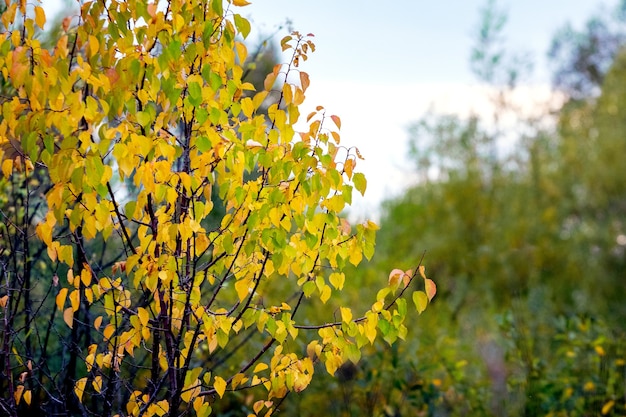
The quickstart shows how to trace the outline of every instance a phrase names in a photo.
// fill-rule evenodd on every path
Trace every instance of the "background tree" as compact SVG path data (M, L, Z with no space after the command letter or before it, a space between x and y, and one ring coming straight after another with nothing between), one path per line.
M553 68L553 82L556 87L563 90L575 99L583 99L598 94L602 85L604 78L621 48L626 40L626 33L624 29L626 14L626 2L621 1L615 9L601 14L597 14L589 18L582 29L575 28L569 23L559 29L553 38L549 53Z
M464 118L453 115L427 114L409 129L409 154L419 181L398 197L384 203L376 254L366 267L355 272L363 289L375 283L380 272L388 269L396 259L412 259L426 251L430 273L437 277L440 297L430 308L433 313L422 317L415 337L391 350L381 345L342 380L317 380L309 387L316 392L290 404L297 415L319 414L329 389L340 400L324 409L324 415L437 416L566 415L571 416L624 415L625 364L623 282L626 241L624 230L624 168L621 159L626 152L623 129L624 63L619 47L607 60L597 89L574 97L559 108L528 116L517 107L514 98L515 86L530 65L519 66L502 41L505 18L492 1L482 15L472 65L481 81L492 83L495 112ZM563 58L563 68L579 80L589 76L568 65L576 61ZM580 44L594 44L579 38ZM554 87L562 94L561 84Z

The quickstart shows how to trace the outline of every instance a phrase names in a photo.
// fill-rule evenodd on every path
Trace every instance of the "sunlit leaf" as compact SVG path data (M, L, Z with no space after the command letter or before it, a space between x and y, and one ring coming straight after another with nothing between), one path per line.
M31 403L32 394L31 390L25 390L23 393L22 397L24 401L27 405L30 405Z
M428 297L428 300L431 301L434 297L436 294L437 289L436 288L436 284L432 280L427 278L424 282L425 284L425 291Z
M417 310L420 314L424 311L425 311L428 304L428 298L425 292L421 291L415 291L412 296L412 298Z
M46 18L44 9L40 6L36 6L34 7L35 17L35 21L37 25L40 29L44 29L44 26L46 22Z
M69 307L65 309L63 313L63 318L68 327L72 328L73 326L73 322L74 310L70 307Z
M85 390L85 387L88 381L88 380L87 376L76 381L74 387L74 392L80 402L82 402L82 398Z
M226 387L226 381L222 378L218 376L214 376L214 388L219 396L222 398L224 394Z
M355 188L362 194L360 195L364 195L367 185L367 181L363 173L354 173L352 178Z

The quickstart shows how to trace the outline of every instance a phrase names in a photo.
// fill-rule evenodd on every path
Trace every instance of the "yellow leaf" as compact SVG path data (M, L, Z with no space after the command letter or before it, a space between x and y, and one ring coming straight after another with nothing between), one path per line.
M418 271L422 278L425 279L427 278L425 274L425 267L422 265L420 265L418 269Z
M239 279L235 284L235 289L239 298L239 301L243 301L249 293L251 288L250 285L251 283L249 279Z
M264 400L258 400L260 401L256 401L253 405L253 410L255 414L257 414L261 411L264 406Z
M256 365L253 371L255 373L261 372L262 371L266 369L268 369L268 365L265 363L260 363Z
M100 328L103 318L102 316L98 316L94 321L94 327L97 331Z
M139 307L137 311L138 316L141 323L144 327L148 326L149 318L149 314L147 310L143 308Z
M62 245L57 249L57 253L59 261L66 263L69 267L73 267L73 247L70 245Z
M70 285L74 285L75 279L74 281L74 277L73 270L72 269L68 269L67 276L67 280Z
M377 334L377 332L376 327L373 327L367 326L364 331L365 335L368 339L370 342L370 344L373 344L376 338Z
M214 376L214 388L219 396L222 398L224 394L226 387L226 381L222 378L218 376Z
M115 327L111 324L110 324L106 326L103 332L104 339L107 341L109 341L114 333L115 331Z
M372 312L377 313L378 313L383 310L384 304L384 300L378 300L377 302L372 305Z
M35 21L37 25L38 26L42 29L44 29L45 21L46 23L46 18L44 10L41 6L36 6L34 7L35 17Z
M0 297L0 307L3 308L5 307L8 301L8 295L4 295L3 297Z
M254 110L254 105L252 99L248 97L246 97L241 100L241 107L243 112L246 117L251 118Z
M96 376L93 381L92 384L93 387L96 392L101 392L103 386L102 383L102 376Z
M331 290L330 286L326 285L321 289L320 300L324 303L326 303L330 297L331 295Z
M167 414L169 411L169 402L166 400L162 400L156 403L158 407L157 412L160 416Z
M7 178L11 176L13 169L13 160L11 159L7 159L2 162L2 172L5 178Z
M26 404L30 405L31 403L31 390L25 390L23 394L23 398L26 403Z
M342 290L345 281L345 277L344 273L336 272L334 272L330 274L329 278L329 282L338 290Z
M98 39L94 36L93 35L89 35L89 54L90 58L96 55L99 51L99 43Z
M340 117L335 115L332 115L330 116L333 121L337 127L337 128L341 129L341 121Z
M71 307L73 311L78 311L80 302L80 294L79 290L73 290L70 294L69 296Z
M151 333L149 327L142 327L141 332L143 339L147 341L148 339L149 341Z
M15 390L14 395L15 402L19 404L20 400L21 400L22 394L24 390L24 386L22 385L18 385Z
M84 377L76 381L74 391L80 402L82 403L82 398L88 378Z
M85 264L84 263L84 268L81 272L81 279L82 283L86 286L90 285L92 278L92 274L89 266Z
M609 413L613 407L615 403L615 401L614 400L610 400L603 406L601 411L602 415L605 415Z
M288 105L292 103L293 99L293 93L291 84L285 83L282 88L283 102L284 105Z
M346 323L348 323L352 321L352 312L350 308L342 307L340 309L341 313L342 321Z
M268 95L268 91L261 91L254 95L253 100L253 104L255 109L260 107L259 106L261 105Z
M232 1L233 5L241 7L251 4L251 3L245 0L234 0Z
M74 312L72 308L70 307L68 307L68 308L64 310L63 317L64 320L67 325L71 328L73 327L73 316Z
M248 378L245 377L245 374L241 373L239 373L234 375L231 381L231 385L234 390L237 386L238 386L248 381Z
M62 288L59 292L56 297L56 303L58 310L62 310L65 304L66 296L67 298L68 289L66 288Z

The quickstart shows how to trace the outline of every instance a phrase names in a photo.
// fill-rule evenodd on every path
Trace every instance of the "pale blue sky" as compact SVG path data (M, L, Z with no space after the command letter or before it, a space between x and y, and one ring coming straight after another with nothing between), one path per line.
M484 91L480 90L469 68L469 56L479 21L480 10L486 6L488 0L400 0L393 2L365 0L251 0L252 4L242 9L242 13L254 21L253 27L267 35L287 19L291 20L293 28L303 33L314 32L317 50L301 68L310 74L312 84L304 107L325 106L329 112L342 116L342 140L346 145L357 145L366 159L360 166L368 178L368 191L364 199L356 199L353 211L357 217L376 215L379 203L384 199L399 194L410 182L412 169L406 157L408 124L420 118L433 102L437 111L465 113L471 111L480 112L484 105ZM550 80L546 64L546 54L555 31L567 22L581 28L587 18L602 7L613 8L618 0L597 1L587 0L497 0L496 4L508 13L509 19L505 31L507 44L513 52L529 52L534 59L535 68L531 82L545 93Z
M287 19L291 20L295 29L305 33L315 33L318 52L308 67L311 73L325 80L379 81L386 80L409 82L473 82L468 69L468 58L472 44L472 36L478 23L479 10L486 5L487 0L402 0L385 2L368 0L251 0L252 4L240 10L267 33ZM498 0L497 4L509 13L509 18L506 33L513 49L530 51L539 59L543 59L554 31L568 21L578 25L603 4L615 5L618 1L566 0Z

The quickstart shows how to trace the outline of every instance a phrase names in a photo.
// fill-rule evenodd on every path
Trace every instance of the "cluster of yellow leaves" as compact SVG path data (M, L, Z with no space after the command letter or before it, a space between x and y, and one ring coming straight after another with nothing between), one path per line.
M348 263L356 265L373 254L376 225L369 221L353 227L339 215L352 201L353 188L364 194L367 184L363 174L355 171L360 152L340 145L341 119L319 107L306 117L308 129L297 133L293 130L311 80L299 67L316 47L309 36L295 32L280 43L284 51L293 51L290 63L273 67L260 92L243 79L247 48L241 39L251 31L250 23L232 8L248 4L244 0L168 1L165 9L142 0L82 3L77 26L65 19L61 35L50 52L40 46L34 25L42 29L47 20L39 4L21 32L14 23L19 6L12 2L1 19L8 32L0 41L0 70L17 95L1 102L0 139L2 150L2 173L6 177L25 166L27 174L38 168L50 176L51 188L46 197L48 211L36 229L37 237L47 245L50 260L67 265L67 284L59 289L55 302L68 327L84 326L93 340L85 358L87 375L77 380L74 393L81 402L118 388L111 384L139 368L149 369L136 382L121 413L165 416L183 403L190 405L199 417L211 414L210 395L224 396L226 391L264 386L269 395L253 406L255 413L274 405L271 399L306 389L312 377L314 360L322 360L331 374L346 360L359 361L361 347L381 336L390 343L405 336L406 301L398 297L387 305L384 298L395 293L401 281L406 289L414 274L394 272L369 312L356 319L349 308L340 308L341 322L317 327L319 338L307 333L308 355L286 352L286 341L304 339L295 318L302 301L314 296L324 303L347 282L342 269ZM267 346L245 366L229 375L218 375L203 366L204 356L227 352L235 336L248 329L256 330ZM94 239L114 240L126 253L107 273L93 266L84 243ZM427 288L412 295L420 313L436 291L421 269ZM267 364L259 360L262 353L275 343L274 355ZM20 388L18 396L29 402L31 393ZM153 390L155 384L168 384L167 390ZM221 213L213 205L218 199L225 212ZM267 115L260 111L268 102Z

